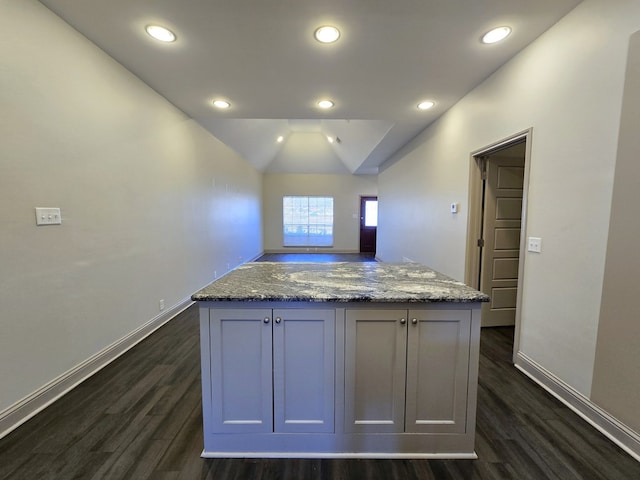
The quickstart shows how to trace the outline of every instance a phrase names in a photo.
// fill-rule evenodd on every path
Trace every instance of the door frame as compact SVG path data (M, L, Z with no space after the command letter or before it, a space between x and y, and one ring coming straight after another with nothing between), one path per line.
M474 151L470 155L469 180L469 212L467 230L465 273L465 283L476 289L480 288L479 281L481 256L477 241L481 237L483 218L483 193L482 164L481 157L485 157L504 149L516 143L525 142L525 154L523 188L519 259L515 321L515 327L513 356L514 360L519 349L523 287L523 277L525 265L528 196L530 176L531 150L533 127L513 135Z

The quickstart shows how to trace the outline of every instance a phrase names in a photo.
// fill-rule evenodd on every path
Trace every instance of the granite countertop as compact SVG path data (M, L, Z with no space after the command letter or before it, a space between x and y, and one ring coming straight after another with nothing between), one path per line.
M464 284L419 264L411 263L345 262L315 263L302 263L257 262L245 264L231 271L201 290L192 295L192 301L286 301L325 302L402 302L417 303L440 302L489 302L488 296Z

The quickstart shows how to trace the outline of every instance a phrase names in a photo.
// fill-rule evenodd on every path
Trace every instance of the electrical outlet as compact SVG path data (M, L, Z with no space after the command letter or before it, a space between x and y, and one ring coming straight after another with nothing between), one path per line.
M164 299L160 299L159 302L159 307L160 311L163 311L165 308L165 301Z
M542 239L538 237L528 237L528 251L530 252L541 253L541 245Z

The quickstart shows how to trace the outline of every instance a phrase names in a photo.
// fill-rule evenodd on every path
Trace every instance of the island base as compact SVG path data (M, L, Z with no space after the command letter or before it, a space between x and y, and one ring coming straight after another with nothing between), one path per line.
M304 458L476 458L474 446L480 323L480 303L367 304L355 303L336 304L304 302L202 302L200 310L204 439L203 457L253 458L257 457Z
M222 434L209 437L201 456L205 458L367 458L390 459L477 459L473 444L473 436L459 435L393 434L369 434L355 435L333 434L312 435L302 434L273 434L245 435Z

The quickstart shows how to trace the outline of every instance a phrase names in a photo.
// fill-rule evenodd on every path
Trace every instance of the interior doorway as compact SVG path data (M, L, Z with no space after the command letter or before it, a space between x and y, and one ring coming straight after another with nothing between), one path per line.
M377 196L362 196L360 202L360 253L375 254L376 250L376 246L378 213L378 201Z
M479 283L480 289L491 297L491 302L483 304L482 321L483 326L508 326L515 325L515 315L517 299L520 234L521 230L525 142L520 142L497 152L479 157L483 183L483 220L481 225L480 246L480 262Z
M491 301L483 305L482 327L515 325L515 344L519 337L519 319L522 291L521 287L524 258L525 225L531 131L529 130L473 153L471 163L470 188L469 236L467 242L466 283L491 296Z

